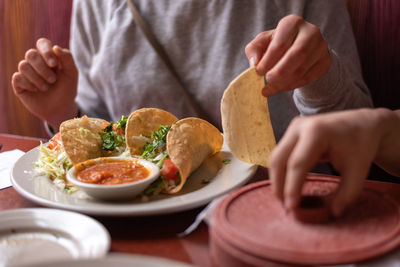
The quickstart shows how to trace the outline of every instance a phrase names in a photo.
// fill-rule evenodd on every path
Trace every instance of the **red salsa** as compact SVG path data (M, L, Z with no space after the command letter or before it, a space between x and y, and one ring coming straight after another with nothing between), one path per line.
M135 182L147 178L151 172L149 170L139 163L138 163L133 160L127 160L111 158L103 158L100 161L90 160L81 165L75 167L77 171L76 176L79 181L86 183L98 184L107 185L115 185Z

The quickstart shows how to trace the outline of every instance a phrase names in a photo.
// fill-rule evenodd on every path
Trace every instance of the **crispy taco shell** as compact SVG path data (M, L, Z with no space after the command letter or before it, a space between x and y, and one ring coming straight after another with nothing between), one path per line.
M88 118L86 115L81 118L77 118L65 121L60 125L60 134L64 149L73 164L76 164L83 161L94 158L100 157L102 152L101 147L101 138L99 134L108 122L102 119L94 118Z
M180 174L180 183L176 187L165 193L174 194L181 190L189 175L202 164L205 159L221 150L223 142L223 137L218 129L207 121L197 118L185 118L173 124L167 135L167 148L170 159L178 169Z
M178 120L175 116L168 112L160 109L154 108L143 108L133 112L128 118L125 133L126 144L129 149L130 156L135 156L141 154L140 148L143 147L150 137L152 132L156 131L159 125L170 125Z

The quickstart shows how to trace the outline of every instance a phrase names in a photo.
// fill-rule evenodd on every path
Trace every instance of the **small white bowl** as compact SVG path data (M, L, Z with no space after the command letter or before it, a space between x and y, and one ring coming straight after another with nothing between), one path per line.
M79 187L83 191L94 198L104 200L122 200L131 199L135 197L145 190L149 185L159 177L160 173L159 167L155 164L149 161L143 159L137 158L106 157L108 158L97 158L86 162L92 161L97 162L105 161L105 159L114 159L130 161L134 161L140 164L146 168L149 172L149 176L141 180L128 183L112 185L107 185L88 183L82 182L76 179L76 170L73 166L67 173L66 177L69 182Z

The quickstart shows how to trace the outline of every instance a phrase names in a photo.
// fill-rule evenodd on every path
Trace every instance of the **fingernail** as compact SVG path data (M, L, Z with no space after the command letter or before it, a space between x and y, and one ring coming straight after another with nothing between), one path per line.
M56 81L56 77L52 75L53 76L49 76L47 79L48 82L50 83L54 83Z
M50 87L46 84L43 84L41 87L42 91L47 91L49 88Z
M252 56L249 60L250 67L253 67L255 64L255 58L253 57Z
M50 67L55 67L57 64L56 58L55 60L52 56L51 58L48 59L48 63Z
M293 210L295 207L295 203L296 205L295 199L294 199L291 197L285 197L284 201L284 205L286 210Z

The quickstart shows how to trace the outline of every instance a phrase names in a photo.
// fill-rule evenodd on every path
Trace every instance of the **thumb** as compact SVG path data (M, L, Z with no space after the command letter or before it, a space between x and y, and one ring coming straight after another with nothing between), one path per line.
M257 66L260 61L262 58L268 47L272 37L272 35L271 31L267 31L259 34L245 47L245 53L249 61L250 67L252 67ZM260 75L264 75L264 73L259 73ZM257 71L259 71L258 68Z
M360 164L348 164L345 169L341 171L341 180L338 188L332 203L332 211L334 216L337 217L341 216L346 206L356 200L363 188L365 178L366 179L369 168L368 164L358 163Z
M77 71L73 57L69 49L64 49L56 45L56 46L53 47L53 52L56 54L60 61L60 66L62 70L66 73L72 73Z

